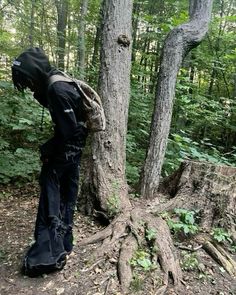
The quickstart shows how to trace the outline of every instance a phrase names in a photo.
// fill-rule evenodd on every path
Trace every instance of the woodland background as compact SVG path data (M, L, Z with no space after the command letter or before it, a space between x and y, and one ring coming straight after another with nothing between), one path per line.
M32 98L30 92L21 95L14 90L11 81L11 63L17 55L30 46L42 46L50 58L52 64L73 75L84 79L96 88L98 78L101 16L101 4L99 0L64 1L60 0L52 1L37 0L27 1L2 0L0 4L0 127L0 183L30 181L36 178L40 167L38 152L38 145L46 140L50 135L52 128L48 114L44 117L43 131L40 130L42 109ZM176 169L183 159L196 159L235 166L236 152L236 74L235 67L236 63L235 4L233 0L218 0L214 2L211 24L207 36L203 42L187 56L178 75L171 129L162 174L166 176ZM127 143L127 157L126 172L129 185L135 188L139 178L140 169L144 161L148 142L161 49L166 36L172 28L188 20L188 1L156 0L134 0L133 19L132 18L133 32L132 68Z
M16 279L18 287L31 282L15 276L16 263L12 261L9 245L21 257L25 246L26 224L22 226L23 235L19 237L18 226L21 214L27 214L32 222L32 210L27 208L35 208L35 186L33 181L37 179L40 166L38 146L51 136L53 129L48 112L42 121L42 109L28 91L20 95L13 87L11 80L11 64L15 57L29 46L41 46L49 56L52 64L78 78L85 80L100 92L102 97L107 120L107 130L90 137L83 158L82 188L79 200L87 213L104 220L106 227L99 231L93 223L91 227L94 235L84 238L90 232L86 226L81 232L81 219L77 231L76 260L72 260L73 268L66 272L78 272L78 263L88 263L88 257L82 261L83 245L92 258L90 284L84 283L89 277L86 273L77 280L77 291L86 285L86 294L97 278L98 272L92 270L98 263L101 274L100 282L105 282L104 276L108 273L108 283L102 294L106 294L112 279L117 289L129 290L130 285L140 290L141 294L148 294L145 288L156 290L152 294L174 294L165 293L169 285L186 288L181 294L192 288L192 294L224 294L225 290L235 290L232 278L236 276L236 264L229 254L235 255L236 244L235 217L235 202L236 198L235 179L235 167L236 151L236 53L235 43L236 6L233 0L214 0L209 30L203 42L199 36L207 29L212 1L134 0L132 16L132 43L130 39L131 1L111 0L80 0L39 0L23 1L5 0L0 2L0 162L0 204L3 209L0 222L4 231L9 237L1 242L6 264L1 265L5 278ZM146 153L151 144L154 127L152 123L158 114L161 122L169 120L172 109L172 97L158 95L159 88L174 89L176 61L182 61L186 52L190 52L185 58L178 73L170 133L167 125L153 140L162 141L169 133L167 150L159 146L160 152L157 157L156 147L151 151L154 160L146 161ZM140 172L147 173L161 157L165 151L165 159L162 171L160 190L156 191L160 174L154 174L140 185ZM132 44L131 89L129 102L128 131L126 135L127 110L129 91L129 65ZM23 245L20 251L7 240L17 235L16 241ZM153 111L157 99L164 100L162 111ZM124 176L125 144L126 148L126 174L129 190ZM207 253L222 267L209 263ZM203 292L203 285L196 282L196 278L208 283ZM163 43L168 35L175 42ZM4 280L4 289L8 295L9 285ZM163 76L170 77L164 88ZM119 278L120 285L115 283L114 277ZM65 277L67 284L71 285L71 280ZM20 294L17 289L11 294ZM99 259L105 260L100 266ZM195 269L195 274L188 273Z

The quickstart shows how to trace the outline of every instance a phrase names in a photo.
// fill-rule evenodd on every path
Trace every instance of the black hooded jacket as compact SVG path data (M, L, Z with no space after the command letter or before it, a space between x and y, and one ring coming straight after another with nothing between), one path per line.
M18 89L28 87L34 92L34 98L43 106L48 108L55 126L54 137L41 146L41 153L43 158L54 159L63 155L67 158L71 156L75 156L85 144L85 142L87 135L87 128L83 127L83 122L85 122L85 114L83 111L82 99L77 89L73 84L59 81L49 86L49 78L51 75L60 73L59 71L51 67L48 58L42 49L38 48L30 48L24 52L13 62L12 71L13 82Z

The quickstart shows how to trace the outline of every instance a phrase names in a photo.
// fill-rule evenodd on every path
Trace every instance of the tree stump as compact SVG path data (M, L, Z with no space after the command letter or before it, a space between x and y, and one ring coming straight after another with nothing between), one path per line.
M159 191L168 196L169 200L165 203L158 206L157 211L159 212L172 210L175 208L181 208L199 210L201 219L200 220L200 227L207 231L213 227L222 227L231 231L235 240L236 208L236 168L228 166L216 165L210 163L191 161L185 161L175 173L163 180L160 186Z

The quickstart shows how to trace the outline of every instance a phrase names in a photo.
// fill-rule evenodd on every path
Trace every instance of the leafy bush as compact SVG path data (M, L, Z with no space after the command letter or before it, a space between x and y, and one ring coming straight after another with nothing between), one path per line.
M17 182L28 181L33 180L40 168L38 153L33 151L34 150L28 149L19 148L13 153L8 150L3 151L0 156L0 164L1 168L0 175L0 183L7 183L11 181Z
M218 164L232 165L235 160L236 154L236 148L234 153L229 154L227 158L223 155L223 151L220 151L220 148L213 145L207 137L199 143L193 140L185 134L182 130L180 134L174 133L170 135L164 163L163 168L163 172L164 176L168 175L179 167L180 163L185 159L190 159L202 161L210 162Z
M0 133L1 137L0 142L0 183L29 181L34 179L40 168L38 150L39 144L45 141L50 135L51 130L49 116L46 112L44 120L44 126L47 126L42 133L40 129L41 121L41 111L42 109L36 101L32 97L30 93L21 94L15 91L11 83L4 81L0 81Z

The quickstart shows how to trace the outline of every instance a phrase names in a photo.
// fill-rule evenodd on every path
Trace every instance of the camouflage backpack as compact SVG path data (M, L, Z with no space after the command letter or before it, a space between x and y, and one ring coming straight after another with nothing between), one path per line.
M102 104L101 99L94 89L87 84L85 82L71 77L62 72L60 73L63 75L56 74L49 77L49 86L58 81L61 81L75 84L78 90L82 97L83 104L87 119L85 123L87 128L93 132L104 131L106 126L106 121L104 111Z

